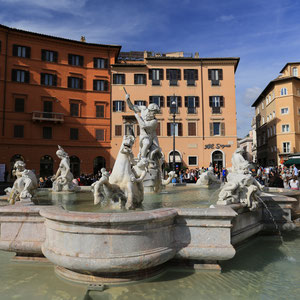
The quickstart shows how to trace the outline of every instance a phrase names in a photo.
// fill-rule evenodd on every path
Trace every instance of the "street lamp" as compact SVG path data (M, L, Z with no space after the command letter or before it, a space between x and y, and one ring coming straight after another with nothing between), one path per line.
M171 113L173 113L173 169L174 173L176 171L175 162L175 123L176 125L175 121L177 109L177 102L175 96L172 97L170 108L171 106Z

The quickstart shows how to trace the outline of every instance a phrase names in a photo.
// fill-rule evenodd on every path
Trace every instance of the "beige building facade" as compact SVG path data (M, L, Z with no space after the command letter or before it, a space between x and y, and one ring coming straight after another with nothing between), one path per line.
M273 166L281 164L288 160L289 155L300 152L300 67L300 61L293 63L287 63L280 72L280 76L270 82L255 101L251 107L255 107L257 142L257 161L259 165L266 166Z
M126 105L124 87L131 96L131 100L134 104L147 106L151 103L156 103L160 108L160 113L155 116L158 120L157 134L164 156L166 166L171 166L173 162L173 136L175 132L175 155L176 169L179 170L184 167L190 168L207 167L212 163L219 167L231 167L231 157L237 146L235 88L235 72L239 62L239 58L200 58L197 53L192 57L185 57L183 53L156 54L148 52L134 52L124 53L120 52L118 63L112 65L112 120L111 166L116 158L124 134L134 133L136 140L133 151L136 157L139 150L139 129L132 111ZM175 125L173 125L173 115L175 111ZM175 100L176 108L171 107Z

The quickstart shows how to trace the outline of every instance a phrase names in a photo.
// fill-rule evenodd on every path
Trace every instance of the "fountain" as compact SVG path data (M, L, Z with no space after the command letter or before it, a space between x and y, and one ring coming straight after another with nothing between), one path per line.
M149 178L147 186L154 191L159 191L165 182L161 179L160 162L161 155L155 134L155 107L137 107L131 105L136 117L144 131L138 157L134 158L130 149L135 139L131 136L125 136L111 176L105 169L101 169L102 177L93 187L94 208L101 211L92 212L68 210L58 206L38 205L12 205L0 208L0 250L17 253L17 258L37 260L44 257L55 265L56 272L60 277L80 283L91 284L110 284L125 283L154 277L161 273L170 263L178 265L187 265L196 269L219 269L222 262L232 259L236 253L235 247L256 233L275 230L267 211L270 211L279 228L292 223L291 216L292 208L297 199L262 193L262 188L248 172L248 163L242 158L239 148L232 157L232 168L228 176L228 182L222 186L217 199L212 203L206 203L206 207L201 207L197 201L190 207L183 205L147 209L147 194L144 198L145 183ZM55 190L63 194L71 190L67 154L60 146L57 155L61 159L60 168L55 176ZM177 195L186 205L188 201L187 194L189 188L193 190L189 198L196 198L196 192L200 194L201 187L189 185L175 190ZM110 210L105 211L104 206L105 200ZM157 196L151 195L150 202L155 200ZM83 194L77 192L79 201ZM167 192L173 193L170 187ZM173 204L177 198L173 196ZM127 101L131 103L128 94ZM261 199L266 206L261 205Z

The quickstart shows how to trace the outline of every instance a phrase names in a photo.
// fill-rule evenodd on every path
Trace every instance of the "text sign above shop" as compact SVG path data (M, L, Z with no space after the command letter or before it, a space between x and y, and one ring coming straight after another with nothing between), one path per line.
M231 145L229 144L215 144L217 145L213 144L206 144L205 146L204 144L204 149L223 149L227 147L231 147Z

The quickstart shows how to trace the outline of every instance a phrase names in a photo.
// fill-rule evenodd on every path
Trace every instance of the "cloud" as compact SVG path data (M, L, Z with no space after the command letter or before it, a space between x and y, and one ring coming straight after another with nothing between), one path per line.
M217 21L222 22L227 22L231 21L235 19L235 18L232 14L230 15L223 15L217 18Z
M245 105L252 105L252 104L257 98L262 91L262 89L258 87L249 87L251 88L247 88L244 93L243 98L242 100Z

